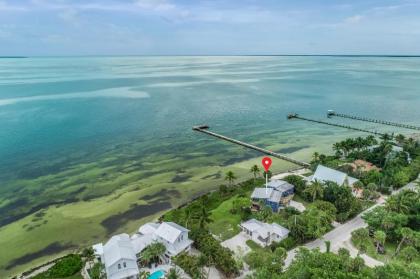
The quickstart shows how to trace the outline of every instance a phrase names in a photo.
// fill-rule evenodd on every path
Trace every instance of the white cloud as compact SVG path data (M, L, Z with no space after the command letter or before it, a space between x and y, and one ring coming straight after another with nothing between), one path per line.
M344 21L344 23L351 24L356 24L360 22L364 17L360 15L355 15L353 16L347 17Z
M177 9L177 6L170 2L166 0L136 0L134 4L143 9L157 11L167 11Z

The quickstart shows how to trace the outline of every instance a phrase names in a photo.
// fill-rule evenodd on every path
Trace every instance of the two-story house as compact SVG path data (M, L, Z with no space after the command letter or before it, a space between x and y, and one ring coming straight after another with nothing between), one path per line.
M272 209L273 212L278 212L282 208L287 206L293 197L294 191L294 186L285 181L281 180L271 180L267 185L267 187L256 187L251 195L252 205L253 210L259 210L261 204L268 206Z
M126 234L122 234L114 236L104 245L100 243L92 246L99 261L104 262L106 274L108 279L132 279L137 278L139 271L137 264L137 258L141 253L145 249L150 245L157 242L162 243L166 248L163 260L166 263L170 263L171 258L184 251L189 251L193 242L188 237L189 230L172 222L164 222L160 223L146 223L139 228L138 232L130 237Z
M138 277L139 271L137 264L136 254L131 244L130 238L128 234L120 234L112 237L103 247L103 257L106 273L108 279L134 279Z

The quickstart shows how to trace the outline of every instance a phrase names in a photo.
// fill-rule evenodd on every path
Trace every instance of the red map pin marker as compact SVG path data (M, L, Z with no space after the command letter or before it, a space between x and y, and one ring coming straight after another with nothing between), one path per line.
M268 172L269 169L272 163L272 162L271 158L267 157L264 157L262 160L262 164L266 172Z

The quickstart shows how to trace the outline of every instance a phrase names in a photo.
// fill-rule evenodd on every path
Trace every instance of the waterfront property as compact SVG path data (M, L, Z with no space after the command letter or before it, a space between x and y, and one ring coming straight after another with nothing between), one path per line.
M332 182L336 183L341 186L348 186L352 187L357 181L360 181L358 179L351 177L347 174L343 172L339 171L320 165L319 164L314 174L306 178L307 183L312 183L316 181L318 181L324 183L328 182Z
M275 223L270 224L259 221L255 219L251 219L240 224L242 230L247 236L247 237L263 247L269 246L272 242L279 242L287 237L289 233L289 230Z
M261 206L261 203L271 208L273 212L278 212L280 208L287 207L293 197L294 191L294 186L286 181L280 180L272 180L267 184L267 188L263 187L256 187L251 195L252 205L253 210L259 210Z
M103 254L99 256L104 259L105 271L108 279L134 279L138 277L139 271L136 254L132 245L129 235L124 233L125 234L114 235L103 247Z
M161 243L165 246L166 250L161 260L166 264L171 263L171 258L184 251L189 251L193 242L188 237L189 230L172 222L163 222L161 223L146 223L139 228L138 232L130 237L126 234L115 235L104 245L100 243L92 246L98 259L105 265L105 269L108 279L127 279L136 278L139 273L139 269L137 263L138 258L143 250L154 243Z

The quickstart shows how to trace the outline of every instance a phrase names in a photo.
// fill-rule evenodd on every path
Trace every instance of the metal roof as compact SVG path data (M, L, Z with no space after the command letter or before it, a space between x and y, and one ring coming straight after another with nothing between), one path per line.
M104 258L106 267L109 267L121 259L125 259L132 260L136 261L136 255L131 244L130 239L128 234L123 233L118 235L113 236L103 247L104 254Z

